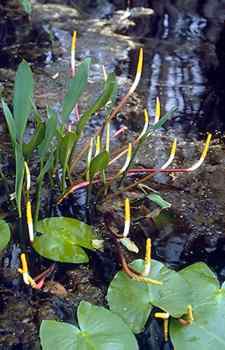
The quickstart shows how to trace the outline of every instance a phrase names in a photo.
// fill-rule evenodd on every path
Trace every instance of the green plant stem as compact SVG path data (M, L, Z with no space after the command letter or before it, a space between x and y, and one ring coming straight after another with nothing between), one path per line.
M36 204L34 218L34 229L36 229L37 224L39 216L40 206L41 194L41 190L43 183L43 179L42 179L37 182L36 193Z

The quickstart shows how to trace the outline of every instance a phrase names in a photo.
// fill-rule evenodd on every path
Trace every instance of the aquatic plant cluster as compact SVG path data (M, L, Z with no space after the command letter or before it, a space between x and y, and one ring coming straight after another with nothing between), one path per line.
M212 134L208 134L202 154L195 164L187 168L170 168L176 154L177 140L173 141L168 159L160 168L133 168L134 160L142 145L173 116L174 109L162 117L159 97L156 101L155 116L151 123L146 108L143 117L143 128L137 138L123 147L111 152L112 139L123 131L119 130L112 137L110 127L113 120L136 89L141 78L143 63L143 50L140 49L135 79L127 94L117 103L117 85L115 73L108 73L103 66L103 91L92 106L80 115L79 100L87 87L91 59L87 58L77 67L75 60L76 42L76 35L74 31L71 48L71 79L59 113L55 112L53 108L47 107L45 119L39 112L34 100L34 83L31 69L27 62L22 61L17 70L14 89L13 110L2 98L2 108L7 123L15 161L15 193L10 197L15 200L19 221L21 246L31 246L39 255L56 262L69 263L85 263L90 261L86 250L102 249L102 242L92 227L74 218L60 217L51 217L40 220L39 214L43 188L46 180L50 181L51 189L59 185L61 193L55 204L62 203L71 193L81 188L87 188L87 206L93 205L90 201L94 185L99 185L99 201L103 197L124 194L124 231L120 234L116 233L107 224L107 229L115 244L122 269L116 275L108 288L107 299L109 309L92 305L83 301L79 305L77 315L79 327L62 322L50 321L43 321L40 330L41 345L44 350L56 349L122 349L138 349L137 341L134 335L142 332L150 315L162 320L165 342L170 338L176 350L197 349L203 347L210 350L214 347L225 349L224 327L225 299L224 285L220 286L213 272L204 263L196 263L178 272L173 271L160 262L151 259L151 239L146 239L146 257L128 264L124 254L124 249L137 254L139 248L129 237L130 226L132 218L130 206L129 191L139 185L145 195L163 211L172 205L143 183L160 172L177 173L188 173L196 170L205 161ZM20 256L21 266L18 270L22 276L24 283L34 289L41 289L50 270L43 271L38 277L33 277L28 265L27 252L24 247ZM78 144L89 121L99 110L105 116L102 126L85 143L80 151ZM4 220L0 220L0 250L6 249L11 238L10 227ZM73 175L79 160L86 158L86 165L80 175L80 179L74 182ZM30 119L36 128L28 143L24 142L26 130ZM124 164L114 172L110 166L125 156ZM34 159L38 164L33 175L30 173ZM124 179L135 178L136 180L124 187ZM24 218L27 224L28 240L22 224ZM112 183L116 184L116 193L111 190ZM36 187L35 196L33 192L33 183Z

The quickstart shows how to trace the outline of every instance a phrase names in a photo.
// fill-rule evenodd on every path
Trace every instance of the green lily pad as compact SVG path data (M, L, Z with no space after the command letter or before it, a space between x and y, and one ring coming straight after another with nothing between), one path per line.
M192 300L191 304L193 309L193 315L194 321L189 325L185 327L180 324L177 320L172 320L170 324L170 336L176 350L197 350L201 349L208 350L216 349L225 350L225 287L224 283L220 289L219 283L216 277L210 269L203 263L196 263L180 271L180 274L186 279L190 286L189 291L192 296Z
M41 255L51 260L60 262L73 263L81 263L88 262L88 257L86 253L83 249L84 248L95 250L91 241L96 239L96 236L90 226L76 219L63 217L54 217L50 218L47 218L37 223L37 232L42 234L40 236L36 236L33 244L33 248Z
M10 230L9 226L4 220L0 219L0 251L4 249L6 247L10 240Z
M107 295L107 300L111 310L119 315L127 324L134 333L139 333L143 330L152 309L149 297L148 289L147 285L134 280L130 278L127 274L122 271L119 271L114 278L109 287ZM143 260L137 260L130 265L137 270L141 270L143 267Z
M152 260L151 271L148 277L162 282L163 284L158 286L151 284L147 284L133 280L121 271L117 273L110 285L108 290L107 299L111 310L120 315L120 316L136 334L142 331L152 309L152 305L157 306L176 317L184 314L190 301L187 282L176 272L167 268L160 262ZM130 266L137 271L142 272L144 268L144 260L135 260Z
M62 322L52 321L42 321L40 332L41 344L43 350L104 350L137 350L138 346L135 337L127 326L119 317L108 310L102 307L95 306L87 302L82 301L78 308L78 315L79 329L75 326Z

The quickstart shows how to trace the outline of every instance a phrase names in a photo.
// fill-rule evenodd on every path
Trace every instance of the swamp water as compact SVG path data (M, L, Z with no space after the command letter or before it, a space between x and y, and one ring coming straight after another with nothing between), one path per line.
M153 114L156 96L160 96L163 112L175 106L177 110L175 117L146 144L136 160L136 164L148 167L159 166L167 159L171 143L176 136L179 145L173 166L185 167L192 165L200 155L206 130L211 130L214 135L206 161L200 169L193 173L173 176L158 175L147 184L160 192L164 199L172 203L172 209L163 212L154 223L147 215L152 210L145 201L137 204L133 209L133 220L130 237L139 245L142 257L145 239L151 236L153 243L153 257L167 263L172 267L179 268L196 261L204 261L217 272L221 281L225 280L225 238L224 234L225 214L225 158L221 132L224 127L222 100L224 88L220 80L222 76L221 49L220 43L224 19L220 8L222 1L201 1L190 2L166 1L152 1L153 15L147 5L147 1L132 1L131 6L145 5L146 9L134 8L124 11L122 2L120 10L115 12L112 4L107 4L90 14L74 7L72 1L69 5L35 2L31 22L34 33L25 45L10 43L0 48L0 75L1 85L10 91L14 79L18 56L31 60L36 82L36 103L41 110L47 104L57 109L64 93L69 70L71 33L75 29L78 33L77 61L89 56L93 58L92 62L89 89L83 101L84 107L98 95L103 63L107 71L116 70L120 86L120 97L126 92L134 75L138 48L144 47L144 73L138 89L113 125L115 130L122 126L128 127L128 132L119 138L118 143L137 136L143 126L143 108L147 106L151 116ZM118 206L109 202L98 206L96 224L106 239L104 253L92 253L90 265L70 266L59 263L43 291L32 291L24 286L17 272L20 251L18 245L12 245L2 255L0 297L0 350L22 350L39 349L38 338L38 329L42 319L60 319L66 321L73 321L74 309L82 299L104 306L107 286L118 269L111 243L99 222L123 203L118 199ZM161 325L156 320L148 322L145 333L138 336L141 349L156 350L173 348L162 340ZM60 207L55 208L52 212L87 220L85 206L87 193L80 189ZM9 145L5 136L6 129L2 126L0 131L3 142L1 158L8 161L2 167L6 169L12 160L7 156ZM32 269L38 273L41 267L47 268L50 263L34 256ZM102 120L95 118L85 132L90 135ZM2 215L7 215L6 194L2 188ZM37 40L38 34L42 33L41 43L45 42L42 48ZM59 77L51 79L57 72ZM22 34L17 32L18 41Z

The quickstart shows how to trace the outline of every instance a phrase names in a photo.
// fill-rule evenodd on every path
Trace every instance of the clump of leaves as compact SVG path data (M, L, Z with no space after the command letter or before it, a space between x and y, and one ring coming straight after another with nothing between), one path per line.
M137 350L138 346L134 336L126 324L116 315L110 311L102 307L95 306L87 302L82 301L78 308L77 315L79 327L67 323L47 320L43 321L40 328L40 336L42 348L44 350L61 350L65 349L70 350L90 350L88 349L97 350Z

